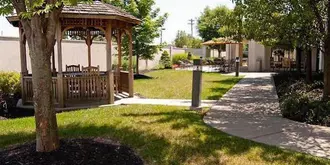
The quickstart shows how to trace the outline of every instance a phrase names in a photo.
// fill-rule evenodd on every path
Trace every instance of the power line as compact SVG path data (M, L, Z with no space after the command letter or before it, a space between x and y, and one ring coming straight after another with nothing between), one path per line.
M188 23L191 27L191 35L193 38L193 28L195 20L193 19L189 19L188 21L190 22Z

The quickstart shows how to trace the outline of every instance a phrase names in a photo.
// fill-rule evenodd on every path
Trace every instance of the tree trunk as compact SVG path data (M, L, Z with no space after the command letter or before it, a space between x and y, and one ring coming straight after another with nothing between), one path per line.
M330 56L330 32L329 34L330 26L330 6L328 3L327 8L327 19L326 28L323 29L326 29L326 34L325 37L326 37L324 41L324 62L324 81L323 96L323 100L328 101L330 100ZM325 30L322 29L321 32L324 32Z
M139 55L136 55L136 74L139 75Z
M57 21L48 19L48 21L54 21L51 23L48 22L47 26L44 24L45 16L33 16L30 22L31 28L29 32L28 38L28 42L30 53L31 62L32 70L32 78L34 97L34 103L36 126L36 152L49 152L55 150L59 147L58 129L57 127L56 114L53 103L52 86L51 58L51 53L53 49L55 42L54 40L55 36L55 28ZM45 29L49 30L54 29L51 34L46 35Z
M307 50L306 69L306 82L310 84L311 82L312 84L312 50L310 49L308 50Z
M324 72L324 83L323 96L323 100L329 101L330 99L330 56L329 58L330 52L330 36L328 36L325 42L324 47Z
M59 21L59 17L62 10L62 6L52 8L47 14L42 12L38 14L34 14L27 18L20 17L20 25L23 29L28 43L30 54L32 70L32 78L34 98L34 103L36 126L36 152L49 152L55 150L59 147L59 142L55 109L53 104L51 64L51 56L55 43L55 36L56 26ZM13 0L12 3L18 15L28 11L27 8L28 5L32 6L36 3L35 1ZM45 4L54 6L59 1L44 1ZM42 6L37 8L33 7L38 12L42 10Z
M297 47L296 50L296 65L297 71L300 75L301 71L301 64L302 50L300 47Z

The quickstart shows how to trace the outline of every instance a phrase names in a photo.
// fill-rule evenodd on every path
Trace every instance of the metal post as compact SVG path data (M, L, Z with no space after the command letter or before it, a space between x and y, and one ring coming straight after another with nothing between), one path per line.
M238 57L237 56L235 61L236 63L236 77L239 77L239 72L240 62L240 58Z
M194 66L193 75L192 94L192 104L190 108L192 110L201 110L201 98L202 80L202 56L201 59L195 59L193 62Z
M160 41L160 46L163 42L163 30L167 30L165 28L161 28L161 32Z

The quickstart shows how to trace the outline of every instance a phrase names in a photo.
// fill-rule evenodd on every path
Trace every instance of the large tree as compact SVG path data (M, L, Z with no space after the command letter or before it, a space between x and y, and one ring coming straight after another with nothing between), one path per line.
M36 130L36 150L39 152L49 152L59 148L58 127L57 129L56 113L54 108L51 87L52 82L51 65L51 54L55 44L55 38L56 26L59 22L59 18L63 5L74 5L78 1L62 0L0 0L0 14L3 15L14 13L14 9L19 17L21 25L25 35L29 48L29 54L31 59L32 73L33 73L32 77L34 96L34 102Z
M204 41L212 40L217 41L218 38L223 37L232 39L241 43L244 37L243 16L243 7L242 3L237 3L236 7L232 10L224 6L219 6L212 9L208 7L205 8L204 11L198 20L198 28L200 36L202 37ZM219 54L225 49L225 45L216 45L210 47L213 49L218 49ZM241 53L243 53L243 43L239 47Z
M176 47L183 48L185 46L191 48L201 48L202 40L197 38L193 37L185 32L186 31L180 31L180 29L177 33L176 37L174 41Z
M156 1L152 0L108 0L108 2L115 6L119 7L125 10L138 18L142 20L142 23L133 28L133 53L136 57L136 73L139 74L138 63L139 59L145 59L152 60L154 56L152 55L157 52L159 46L153 44L155 39L160 36L161 28L164 24L168 16L167 12L166 14L160 15L160 9L154 7ZM128 50L128 45L124 44L125 49ZM128 55L125 52L124 55Z
M209 8L211 7L205 7L204 11L200 17L198 18L198 22L197 27L200 35L204 41L212 40L212 39L226 36L227 35L220 30L220 29L227 25L228 21L228 18L230 18L232 14L232 10L231 10L224 6L219 6L213 9Z
M320 28L317 13L324 13L324 0L322 4L321 1L305 0L253 0L249 1L235 0L237 4L241 5L243 9L245 34L248 39L253 39L261 42L266 45L274 47L280 47L286 49L291 49L296 48L297 52L297 65L298 71L300 71L301 51L305 50L307 57L307 74L306 78L307 82L311 82L311 71L312 73L311 64L311 48L320 48L322 44L324 30ZM324 16L323 20L326 19Z

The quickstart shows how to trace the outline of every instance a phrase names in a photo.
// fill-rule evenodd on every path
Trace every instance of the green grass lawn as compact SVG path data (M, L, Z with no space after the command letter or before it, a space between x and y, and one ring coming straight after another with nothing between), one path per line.
M152 77L152 79L145 79L135 80L134 85L134 90L138 93L145 97L149 98L168 99L191 99L192 81L192 71L185 71L163 70L149 72L145 75ZM202 100L217 100L220 98L242 78L237 78L232 76L228 76L222 75L218 73L203 73L202 94Z
M142 157L147 164L163 165L190 164L202 165L227 164L315 164L321 165L324 164L330 164L330 160L328 160L261 144L228 135L206 125L202 120L202 116L196 112L189 111L185 108L165 106L137 105L132 105L128 106L116 106L112 107L71 112L58 114L59 134L63 138L100 137L113 139L131 147ZM20 119L0 121L0 148L4 148L8 145L31 141L35 138L35 128L34 117Z

